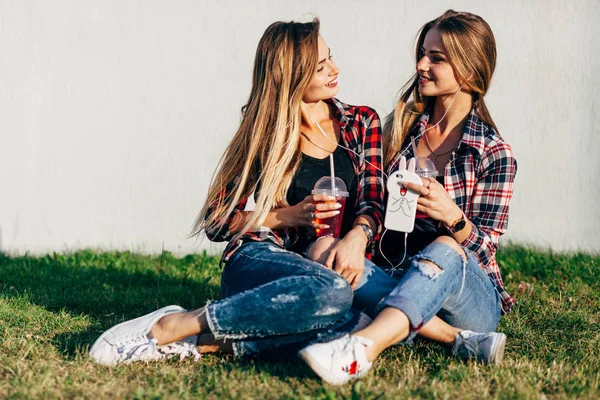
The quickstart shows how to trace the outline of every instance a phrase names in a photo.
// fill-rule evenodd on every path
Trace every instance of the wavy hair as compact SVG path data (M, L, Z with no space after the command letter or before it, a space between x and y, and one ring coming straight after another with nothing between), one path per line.
M482 120L497 130L483 99L489 88L496 63L496 45L493 33L487 22L477 15L466 12L458 12L449 9L439 17L425 24L419 31L415 54L417 62L422 56L421 50L427 33L434 28L438 30L445 48L448 61L452 67L455 74L467 89L471 91L476 114ZM401 95L395 107L392 120L388 121L384 130L383 145L385 166L389 164L400 149L404 140L417 119L422 115L426 108L433 104L434 98L420 95L418 91L418 72L411 79L401 90Z
M240 234L258 226L273 207L287 205L286 194L301 160L300 148L301 102L318 65L318 42L320 22L316 18L310 23L285 22L275 22L267 28L259 42L255 57L251 92L247 103L242 108L242 123L225 151L213 176L205 203L195 221L191 235L194 236L209 228L222 228L241 200L250 196L260 184L255 210Z

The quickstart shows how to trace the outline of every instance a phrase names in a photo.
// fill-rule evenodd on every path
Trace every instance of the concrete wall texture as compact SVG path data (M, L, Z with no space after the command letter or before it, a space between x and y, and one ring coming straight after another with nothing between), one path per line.
M321 17L323 33L341 70L339 98L347 103L372 105L383 117L391 111L398 91L414 71L413 47L417 29L449 8L471 11L487 19L495 33L500 57L487 102L502 135L512 146L520 164L506 239L561 250L600 251L600 184L599 97L600 2L596 0L465 0L420 2L405 0L308 0L194 0L15 0L0 3L0 251L21 253L73 250L78 248L123 249L155 253L165 249L181 254L206 248L217 251L207 240L195 241L186 237L201 206L215 165L240 121L240 109L249 94L252 63L257 42L265 28L275 20L308 20L311 13Z

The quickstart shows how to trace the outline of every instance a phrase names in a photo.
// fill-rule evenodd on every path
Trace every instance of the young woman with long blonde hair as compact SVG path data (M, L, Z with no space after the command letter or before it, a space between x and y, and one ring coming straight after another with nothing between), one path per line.
M393 117L384 130L384 159L389 174L397 170L401 157L428 157L442 174L436 178L422 178L422 184L403 183L404 187L420 194L416 208L426 218L418 218L405 246L404 233L385 231L381 244L382 253L393 264L402 263L404 251L411 257L398 281L391 284L388 278L373 274L361 289L370 291L371 304L378 304L378 315L369 326L355 333L327 343L308 346L299 353L316 373L329 383L340 384L364 375L381 352L393 344L411 339L419 334L451 346L454 355L487 363L500 363L507 336L495 332L501 313L509 311L514 302L505 289L495 257L499 238L507 229L509 207L517 166L510 147L499 134L483 99L489 88L496 61L495 39L489 25L478 15L450 10L424 25L418 38L416 52L416 74L396 106ZM381 257L380 266L387 262Z
M364 266L365 249L381 231L383 204L383 181L380 122L376 112L369 108L346 105L333 97L338 93L338 69L323 38L319 34L319 20L308 23L277 22L268 27L259 43L255 59L252 88L248 102L243 108L241 125L227 148L211 184L206 201L195 223L193 234L206 233L210 240L230 242L223 253L222 298L189 313L178 306L169 306L139 318L118 325L105 332L90 349L90 356L97 362L109 365L166 358L176 354L181 356L198 355L196 345L200 343L202 351L227 350L239 355L253 355L285 348L289 351L320 333L323 338L333 329L351 331L361 320L350 311L354 287L359 287ZM345 181L349 194L342 220L342 237L329 251L328 267L310 260L304 256L316 239L315 230L329 228L323 222L339 213L341 206L334 198L310 194L317 179L329 174L329 155L334 159L337 176ZM254 193L256 205L254 211L244 211L248 198Z

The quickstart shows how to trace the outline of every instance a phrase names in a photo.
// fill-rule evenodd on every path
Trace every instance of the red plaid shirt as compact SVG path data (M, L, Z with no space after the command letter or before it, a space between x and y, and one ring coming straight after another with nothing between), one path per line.
M504 313L508 312L516 301L506 292L495 256L498 246L498 239L506 230L508 225L509 203L513 193L513 185L517 169L517 164L510 147L494 129L478 118L473 108L468 118L459 147L454 152L444 170L445 189L471 222L471 233L461 245L472 252L478 259L480 264L500 294ZM388 171L394 171L402 154L408 159L414 156L410 143L410 137L419 136L424 130L429 118L429 112L426 111L411 130L403 145L403 149L390 164Z
M358 178L356 208L355 218L361 215L368 215L375 221L376 227L374 243L380 235L382 229L383 215L384 182L382 172L378 169L383 169L381 145L381 126L378 114L372 109L367 107L347 105L334 98L325 102L333 106L335 114L335 119L339 122L341 135L341 144L359 154L348 152ZM246 241L266 241L271 242L285 249L291 248L298 239L298 228L289 228L273 230L267 227L261 226L250 232L244 233L233 240L234 234L230 232L229 227L235 214L233 213L223 226L205 230L207 237L212 241L230 241L225 250L221 261L226 262ZM228 196L239 181L239 176L223 191L222 196ZM235 207L236 211L243 211L248 199L244 198Z

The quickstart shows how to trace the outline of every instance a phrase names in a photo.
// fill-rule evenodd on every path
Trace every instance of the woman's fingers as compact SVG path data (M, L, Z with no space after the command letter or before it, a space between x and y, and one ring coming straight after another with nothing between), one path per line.
M410 190L417 193L422 196L426 196L430 193L430 189L429 189L424 186L415 183L409 182L400 182L403 186L409 190Z
M314 194L316 195L311 195L312 201L315 202L333 202L336 200L335 196L328 195L322 194Z
M422 186L429 188L430 188L430 186L438 182L433 178L431 177L424 177L426 178L421 178Z
M329 225L325 224L320 224L315 221L312 221L312 225L311 226L315 229L320 229L324 230L325 229L329 229L330 227Z
M348 268L346 266L342 266L341 263L336 263L334 267L334 271L336 272L342 277L348 281L348 277L352 275L352 271Z
M328 268L331 269L333 269L334 264L336 256L336 251L335 247L330 251L329 255L326 260L324 265Z
M308 221L309 225L316 229L327 229L331 226L322 223L318 223L317 220L321 221L333 217L340 213L341 204L335 201L335 197L323 195L310 195L305 197L302 209L305 214Z
M328 212L316 212L314 213L315 219L319 219L320 220L330 218L335 216L339 214L341 212L339 211L330 211Z
M430 208L435 202L435 201L430 199L423 196L420 196L417 201L417 204L420 205Z
M356 279L357 274L355 273L350 273L345 277L346 281L350 284L353 289L354 287L354 282Z
M336 272L350 284L353 288L357 285L360 278L360 274L358 273L357 269L352 267L348 265L342 266L338 266L336 263L334 270Z
M362 272L359 272L355 274L352 281L349 281L350 285L351 285L352 289L356 289L360 280L362 276Z
M417 206L417 211L424 213L428 215L429 215L430 208L427 207L418 203Z
M326 203L324 202L320 202L315 204L315 210L320 211L331 211L339 209L342 207L340 203L334 202L330 202Z
M311 226L316 229L327 229L331 226L321 223L325 220L334 217L340 213L341 204L334 201L326 203L322 202L314 203L310 202L305 205L304 208ZM315 195L310 197L313 202L317 198L325 198L329 196Z

